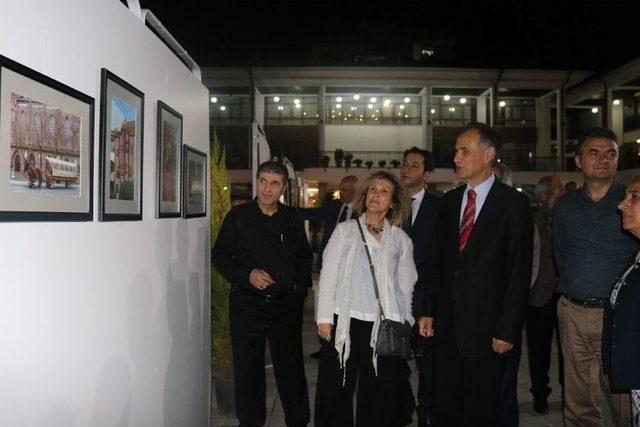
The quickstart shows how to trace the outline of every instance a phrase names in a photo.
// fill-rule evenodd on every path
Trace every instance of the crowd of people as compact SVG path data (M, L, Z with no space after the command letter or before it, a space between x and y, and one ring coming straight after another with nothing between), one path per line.
M552 339L557 330L565 426L603 426L602 396L606 396L615 426L640 426L640 176L626 186L616 180L619 150L614 133L601 127L588 131L580 141L574 159L585 181L578 189L565 186L558 175L543 176L535 187L535 201L510 186L503 171L494 169L502 143L499 133L484 123L469 123L457 137L454 160L456 177L467 183L438 197L425 190L435 165L431 152L414 147L405 151L399 177L382 169L360 181L350 174L340 182L340 199L312 209L296 209L278 202L288 179L286 168L271 160L258 166L256 199L233 208L224 219L212 252L212 263L232 284L229 306L235 376L236 410L241 426L263 426L266 419L265 346L269 342L277 388L288 426L306 426L310 421L310 406L301 341L302 305L311 286L312 254L305 232L304 219L322 221L324 230L317 263L320 273L315 297L317 332L320 345L313 423L317 426L406 426L417 416L419 426L517 426L519 422L517 387L524 329L526 333L533 409L540 414L548 412ZM418 388L415 396L409 381L413 363L418 373Z

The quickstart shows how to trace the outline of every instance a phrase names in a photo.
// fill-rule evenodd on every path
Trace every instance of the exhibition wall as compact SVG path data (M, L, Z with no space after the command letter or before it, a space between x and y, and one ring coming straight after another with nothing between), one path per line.
M118 0L2 0L0 4L0 54L95 99L92 182L83 181L83 195L92 187L92 213L86 221L0 221L0 426L209 426L210 374L210 230L208 217L158 219L156 152L157 101L161 100L183 116L183 142L204 153L209 153L208 91L158 37ZM142 161L142 215L140 220L100 222L99 217L99 128L102 67L108 69L144 94L144 117ZM8 152L8 139L0 137L0 153ZM30 196L46 202L46 193L33 190ZM13 171L1 155L5 177Z

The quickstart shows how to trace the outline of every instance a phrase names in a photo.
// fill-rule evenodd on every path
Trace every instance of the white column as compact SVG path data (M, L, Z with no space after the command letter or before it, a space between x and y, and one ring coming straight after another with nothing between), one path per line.
M264 129L265 117L265 96L261 94L261 93L256 86L254 89L254 106L253 106L255 114L254 117L260 126Z
M326 145L325 133L326 111L326 85L319 85L318 104L318 112L319 116L318 133L318 149L320 152L325 151Z
M424 87L420 93L421 95L422 121L422 140L420 146L429 151L433 151L433 130L431 109L432 101L432 87Z

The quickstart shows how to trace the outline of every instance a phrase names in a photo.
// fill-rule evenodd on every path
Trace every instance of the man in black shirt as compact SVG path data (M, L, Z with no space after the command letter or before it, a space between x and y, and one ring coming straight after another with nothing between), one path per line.
M311 269L312 255L301 218L296 210L278 202L289 178L285 168L277 162L268 161L259 166L257 174L257 198L246 204L234 207L225 217L212 252L212 264L232 285L229 304L231 337L234 365L236 412L241 426L263 426L266 420L265 341L269 341L277 387L284 411L287 426L306 426L310 419L308 392L303 363L299 310L311 283Z

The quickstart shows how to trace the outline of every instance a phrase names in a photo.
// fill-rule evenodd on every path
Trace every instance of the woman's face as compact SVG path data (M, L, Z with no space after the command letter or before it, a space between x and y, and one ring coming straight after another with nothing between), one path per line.
M623 228L633 234L640 239L640 182L636 181L629 185L626 190L626 195L623 201L618 206L618 207L622 214L622 222Z
M394 191L392 182L383 178L377 178L372 182L367 191L365 204L368 212L379 213L386 215L392 204L393 192Z

